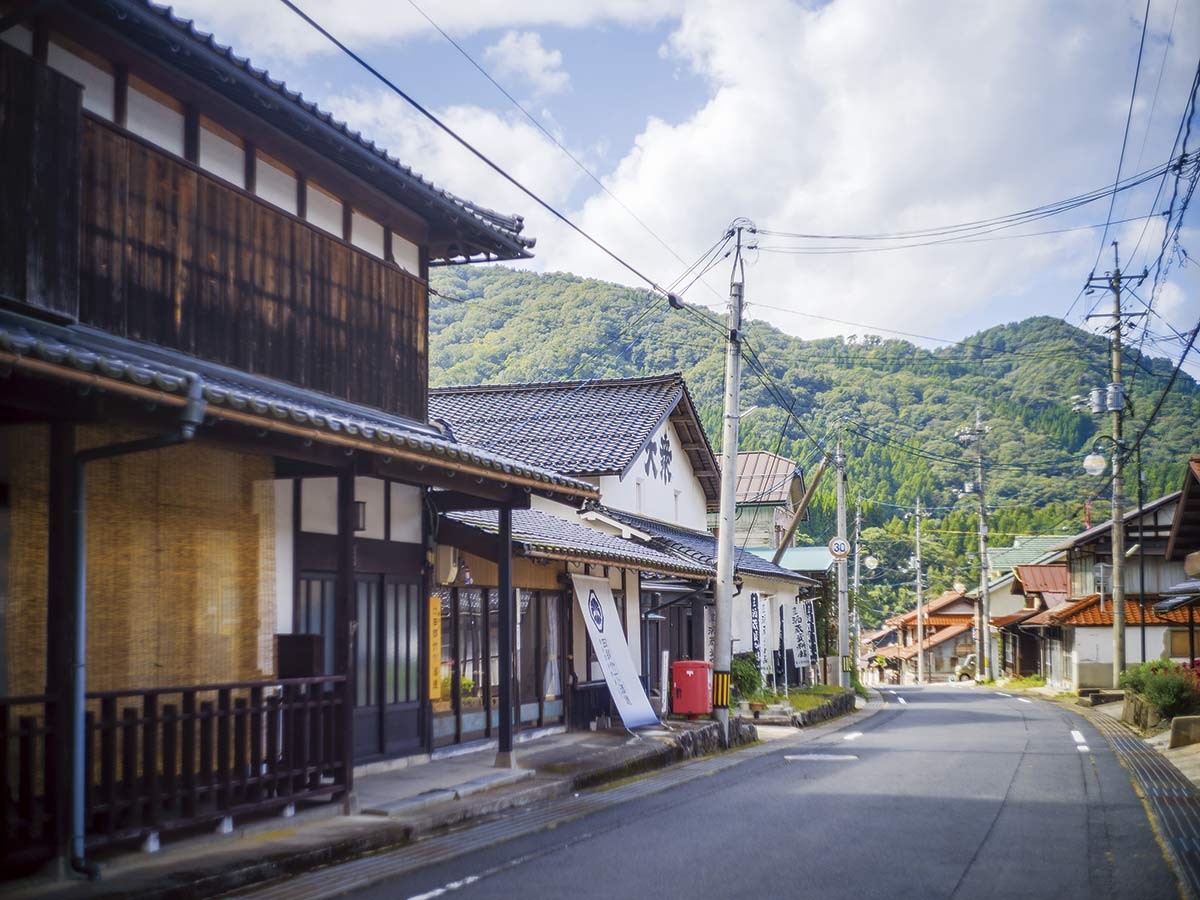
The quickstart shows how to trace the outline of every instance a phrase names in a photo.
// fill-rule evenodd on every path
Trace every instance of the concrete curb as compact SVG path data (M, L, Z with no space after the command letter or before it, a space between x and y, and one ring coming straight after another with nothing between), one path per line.
M658 740L644 752L618 762L592 766L570 775L543 774L530 769L486 775L454 788L434 790L424 795L374 807L358 816L326 818L304 835L305 827L286 827L231 844L209 846L210 852L163 860L141 870L129 870L92 884L77 881L27 886L11 896L34 898L154 898L158 900L191 900L251 890L316 869L395 849L439 831L510 810L564 797L574 793L668 767L719 750L719 727L715 724L674 734L672 740ZM739 744L757 741L757 733L750 722L738 721Z

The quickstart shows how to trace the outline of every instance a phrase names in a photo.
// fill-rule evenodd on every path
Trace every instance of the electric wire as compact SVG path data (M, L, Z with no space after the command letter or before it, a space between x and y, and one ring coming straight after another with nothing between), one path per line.
M285 6L372 76L415 109L419 113L472 155L531 200L626 270L657 292L665 296L670 294L654 280L582 228L569 217L524 184L459 134L432 112L403 90L334 35L291 0L278 0Z

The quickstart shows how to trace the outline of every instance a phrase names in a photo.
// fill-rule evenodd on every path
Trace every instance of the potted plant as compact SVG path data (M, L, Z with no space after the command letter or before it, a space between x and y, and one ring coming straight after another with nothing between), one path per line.
M759 719L762 712L766 707L766 704L760 700L750 700L748 705L755 719Z

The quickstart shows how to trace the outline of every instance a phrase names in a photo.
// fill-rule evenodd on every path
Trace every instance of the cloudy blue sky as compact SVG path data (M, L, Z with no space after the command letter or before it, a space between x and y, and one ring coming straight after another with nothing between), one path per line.
M739 216L772 231L854 235L924 229L1004 215L1103 188L1114 182L1133 85L1146 0L835 0L831 2L623 0L452 3L418 0L422 8L606 185L607 193L524 117L406 0L297 0L309 13L517 177L660 283L670 282ZM1036 314L1062 316L1079 325L1101 296L1076 297L1100 254L1099 272L1109 267L1112 249L1100 250L1108 198L1065 214L967 241L918 247L762 235L747 271L748 313L805 337L896 329L955 340L987 326ZM268 0L179 0L174 7L446 187L477 202L524 215L539 244L532 267L638 282L447 140L279 3ZM1144 172L1166 162L1181 124L1200 53L1200 5L1192 0L1152 0L1122 174ZM1172 179L1155 202L1160 179L1117 196L1107 242L1119 238L1127 270L1141 270L1158 256ZM1188 331L1200 315L1200 273L1172 253L1173 264L1154 301L1149 350L1177 358L1182 344L1170 330ZM690 290L687 299L719 308L728 286L724 265ZM1195 254L1199 211L1190 212L1180 246ZM1188 147L1200 145L1199 116Z

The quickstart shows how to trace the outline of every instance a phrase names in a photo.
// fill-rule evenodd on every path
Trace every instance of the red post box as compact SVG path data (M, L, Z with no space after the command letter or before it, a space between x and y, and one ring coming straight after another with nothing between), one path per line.
M672 697L672 713L683 715L707 715L712 713L712 663L701 661L682 660L673 662L672 669L673 692Z

